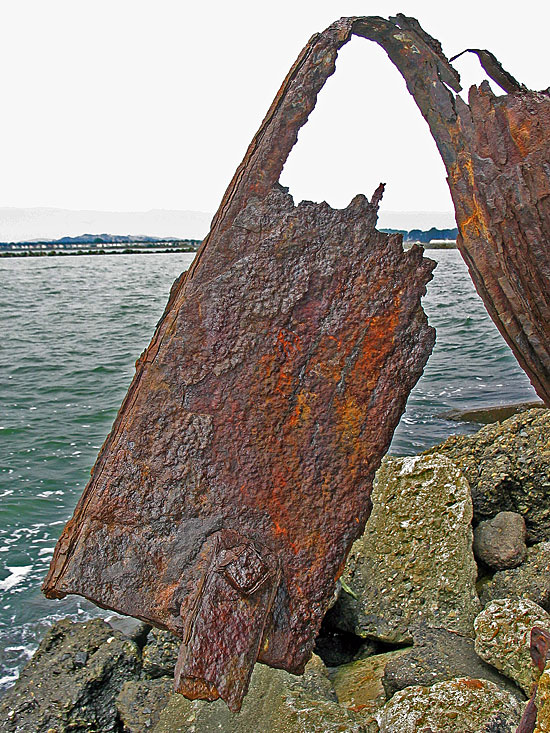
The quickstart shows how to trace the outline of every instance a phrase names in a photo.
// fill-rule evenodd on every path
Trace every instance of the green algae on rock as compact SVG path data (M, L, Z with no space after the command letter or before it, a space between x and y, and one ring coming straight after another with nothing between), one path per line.
M461 678L438 683L431 687L409 687L395 694L382 710L377 717L381 733L417 733L421 731L430 731L430 733L486 733L491 730L500 733L514 733L523 712L523 705L511 694L489 681L466 678Z
M156 678L168 675L173 675L178 656L180 641L175 635L168 631L153 628L147 637L147 641L142 651L143 676L151 678Z
M479 656L518 684L526 695L530 696L533 683L537 681L540 673L532 663L530 651L530 631L534 627L550 628L550 615L534 602L524 599L501 599L490 602L475 620L475 649Z
M416 457L396 459L386 458L377 474L372 496L373 509L363 536L355 542L350 553L343 578L351 593L343 592L330 617L340 616L339 622L346 631L392 643L412 641L412 629L422 623L473 636L473 621L481 607L475 589L477 570L472 551L472 506L468 484L455 464L444 456Z
M116 700L116 706L118 714L124 733L145 733L152 730L158 720L160 713L166 705L173 688L173 678L165 676L153 679L129 680L124 683Z

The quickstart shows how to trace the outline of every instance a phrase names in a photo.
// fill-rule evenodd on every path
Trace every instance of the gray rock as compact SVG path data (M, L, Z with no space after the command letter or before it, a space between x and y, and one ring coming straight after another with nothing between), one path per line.
M140 651L136 644L115 631L100 618L84 623L74 623L68 620L58 621L46 635L32 659L22 672L14 687L7 691L0 704L0 730L12 733L46 733L52 731L77 733L87 731L117 731L115 700L124 682L138 677L140 670Z
M530 409L539 408L545 408L544 402L539 401L517 403L502 405L495 405L482 407L471 409L453 409L442 413L438 416L446 419L463 422L472 422L484 424L489 424L503 421L516 414Z
M458 463L470 484L473 502L475 523L488 519L502 511L512 511L521 514L526 522L528 543L550 540L550 409L534 409L517 414L501 423L485 427L473 436L452 436L445 443L430 450L427 454L445 455Z
M394 658L386 665L382 682L388 699L401 689L413 686L430 686L439 682L463 677L488 680L507 690L523 701L524 696L516 685L482 660L475 651L473 640L455 633L440 629L433 629L423 627L413 632L414 647L400 656Z
M523 713L523 704L508 692L489 681L466 678L462 678L438 683L430 687L409 687L396 693L377 716L381 733L514 733Z
M125 682L116 700L116 706L124 733L143 733L152 729L158 720L160 713L165 708L173 688L173 677L162 677L155 679L133 680Z
M539 676L531 660L530 651L530 630L535 626L550 630L550 615L543 609L531 601L523 599L502 599L490 602L475 620L475 650L480 657L517 683L526 695L530 694L531 686Z
M480 598L484 606L493 600L505 598L524 598L534 602L546 610L550 612L550 542L544 542L534 546L528 549L526 561L517 568L496 572L491 581L484 582L480 590Z
M143 677L155 678L166 676L173 676L174 670L178 655L181 640L173 634L167 631L153 628L147 637L147 641L142 651Z
M408 642L412 640L411 628L423 623L473 636L473 621L481 607L475 589L477 570L472 551L472 507L468 484L456 466L444 457L417 457L384 460L377 474L372 496L373 509L363 536L354 543L343 576L343 590L339 600L330 613L331 622L346 631L392 643Z
M344 731L348 733L373 733L378 730L376 723L339 705L336 701L325 668L319 658L314 657L307 666L305 677L296 677L281 670L276 670L260 664L256 664L251 680L250 688L239 713L231 713L222 701L207 703L200 701L190 701L180 695L172 694L154 729L154 733L256 733L263 730L272 733L334 733Z
M120 632L125 636L138 644L139 647L142 648L151 629L151 625L132 617L115 614L104 620L114 629Z
M526 526L523 517L519 514L507 511L499 513L491 519L482 522L475 528L473 549L476 557L491 568L498 570L502 570L516 567L523 562L527 554L526 537Z

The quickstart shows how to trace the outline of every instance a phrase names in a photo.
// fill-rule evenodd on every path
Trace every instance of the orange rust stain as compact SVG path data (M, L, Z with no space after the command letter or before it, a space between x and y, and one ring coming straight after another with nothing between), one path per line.
M315 398L315 395L311 393L299 392L296 398L296 404L293 412L289 419L288 423L290 427L294 427L300 423L307 423L311 415L311 408L308 403L308 399Z
M466 687L470 689L483 689L483 684L480 680L472 679L464 679L459 683L461 686Z
M295 555L301 550L301 546L289 538L288 530L280 525L276 520L272 520L273 522L274 532L275 536L280 537L285 537L287 546L291 548Z
M364 405L359 405L354 397L350 395L343 403L339 411L339 427L342 437L345 442L353 442L359 437L361 430L361 425L366 411Z
M279 523L275 520L273 520L274 529L277 536L283 535L287 536L288 534L287 530L285 528L281 527Z
M459 222L460 231L466 241L478 238L482 238L490 241L491 235L488 229L485 215L482 207L479 202L477 195L477 189L475 181L475 175L472 157L468 156L467 158L460 160L454 168L452 174L453 181L455 182L460 178L464 178L467 182L471 189L472 209L472 214Z
M299 336L293 332L281 329L277 335L276 342L282 349L287 358L293 355L297 350L301 349L301 340Z
M289 395L292 390L292 376L288 374L281 370L279 374L275 390L285 397Z
M512 138L522 157L524 158L528 155L532 148L532 134L533 120L525 118L518 120L511 114L507 114L510 131Z

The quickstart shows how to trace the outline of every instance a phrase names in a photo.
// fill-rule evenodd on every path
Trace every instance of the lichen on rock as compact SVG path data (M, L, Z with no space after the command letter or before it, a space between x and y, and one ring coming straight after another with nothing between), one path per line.
M372 496L373 510L363 536L353 544L343 577L344 584L351 592L343 592L331 615L342 627L359 635L394 643L412 641L412 629L422 623L473 636L473 620L481 608L475 589L477 570L472 551L472 506L468 484L456 465L444 456L416 457L396 459L386 458L377 474Z
M430 731L430 733L486 733L491 730L500 733L514 733L522 714L523 706L513 695L489 681L466 678L452 680L438 683L431 687L409 687L395 694L382 710L377 717L381 733L417 733L421 731Z
M501 599L490 602L475 620L475 649L479 656L518 684L526 695L530 695L533 684L541 674L532 663L530 651L530 631L534 627L550 628L550 615L538 605L526 599Z
M536 724L534 733L550 733L550 663L547 663L546 667L539 680L536 698L537 713Z

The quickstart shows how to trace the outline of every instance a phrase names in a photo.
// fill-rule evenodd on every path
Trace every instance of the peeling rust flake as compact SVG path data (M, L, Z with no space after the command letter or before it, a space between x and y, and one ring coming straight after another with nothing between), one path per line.
M295 202L277 179L327 77L333 72L338 48L350 38L355 19L342 19L311 40L291 70L229 186L191 270L174 284L167 307L150 345L137 364L135 376L81 498L58 543L43 590L49 598L78 593L101 606L140 618L176 634L183 640L176 670L176 690L191 698L224 699L232 710L239 710L255 660L299 674L303 671L352 542L361 534L369 514L371 483L405 406L410 391L419 378L435 340L419 302L434 266L417 246L404 253L400 237L375 230L382 185L370 201L360 194L343 210L334 210L325 203Z

